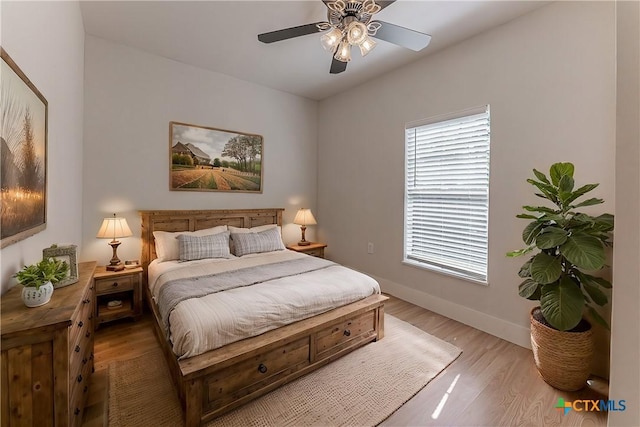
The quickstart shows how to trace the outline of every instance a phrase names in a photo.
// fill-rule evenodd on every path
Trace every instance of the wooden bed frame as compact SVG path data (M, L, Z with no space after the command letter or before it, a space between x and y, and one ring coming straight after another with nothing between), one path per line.
M346 354L372 341L382 339L384 335L384 301L389 298L381 295L374 295L328 312L272 330L258 336L242 340L188 359L178 360L172 350L171 345L164 333L158 309L149 292L148 286L144 286L147 303L156 318L155 332L169 366L173 380L176 384L188 427L198 426L307 373L317 369ZM145 271L144 280L146 285L148 264L156 257L153 231L193 231L225 224L238 227L247 228L268 224L282 225L282 208L267 209L152 211L140 211L142 222L142 265Z

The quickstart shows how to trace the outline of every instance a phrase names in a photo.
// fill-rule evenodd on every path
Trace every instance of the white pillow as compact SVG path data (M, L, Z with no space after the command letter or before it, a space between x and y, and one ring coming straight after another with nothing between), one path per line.
M280 233L277 229L272 227L262 231L254 233L238 233L232 234L232 239L234 242L235 255L240 257L244 255L282 250L286 249L282 241Z
M192 232L185 231L177 232L154 231L153 233L155 241L156 253L158 262L170 261L179 259L179 243L177 239L177 235L184 235L203 236L222 233L228 230L227 225L223 225L207 229L199 230Z
M275 224L268 224L266 225L258 226L251 228L241 228L233 226L229 226L228 228L231 234L255 233L267 230L273 228L277 228L279 233L281 233L281 227ZM235 248L232 236L230 242L230 248L231 254L235 255Z

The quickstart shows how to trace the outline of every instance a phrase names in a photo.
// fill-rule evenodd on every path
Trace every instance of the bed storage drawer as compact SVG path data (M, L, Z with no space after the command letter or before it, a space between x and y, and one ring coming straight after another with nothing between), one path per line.
M241 361L207 378L204 385L205 400L210 408L220 408L240 398L247 396L273 382L285 377L310 364L310 351L309 336L300 339Z
M356 344L360 341L370 339L370 337L376 334L375 329L375 313L371 311L349 319L334 324L315 333L316 347L316 360L321 360L344 349Z

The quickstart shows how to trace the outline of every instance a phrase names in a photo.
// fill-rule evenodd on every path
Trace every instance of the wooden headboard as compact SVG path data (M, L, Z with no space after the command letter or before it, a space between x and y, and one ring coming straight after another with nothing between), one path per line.
M159 231L177 232L182 231L194 231L222 225L226 225L244 228L249 228L269 224L276 224L282 226L282 208L272 208L270 209L244 209L222 210L149 210L139 211L142 221L142 249L141 262L146 274L149 263L156 258L155 245L153 231Z

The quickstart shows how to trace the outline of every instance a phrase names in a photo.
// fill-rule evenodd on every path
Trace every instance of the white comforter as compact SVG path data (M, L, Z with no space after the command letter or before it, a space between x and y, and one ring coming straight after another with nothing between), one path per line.
M191 357L242 339L260 334L287 324L316 315L381 292L378 283L369 276L339 265L319 270L215 293L199 298L193 298L179 303L169 316L170 338L174 353L181 359ZM221 272L252 266L309 256L291 251L277 251L226 260L217 259L186 262L181 263L174 261L160 263L152 262L149 267L149 287L156 302L163 283L178 277L195 277L212 271Z

